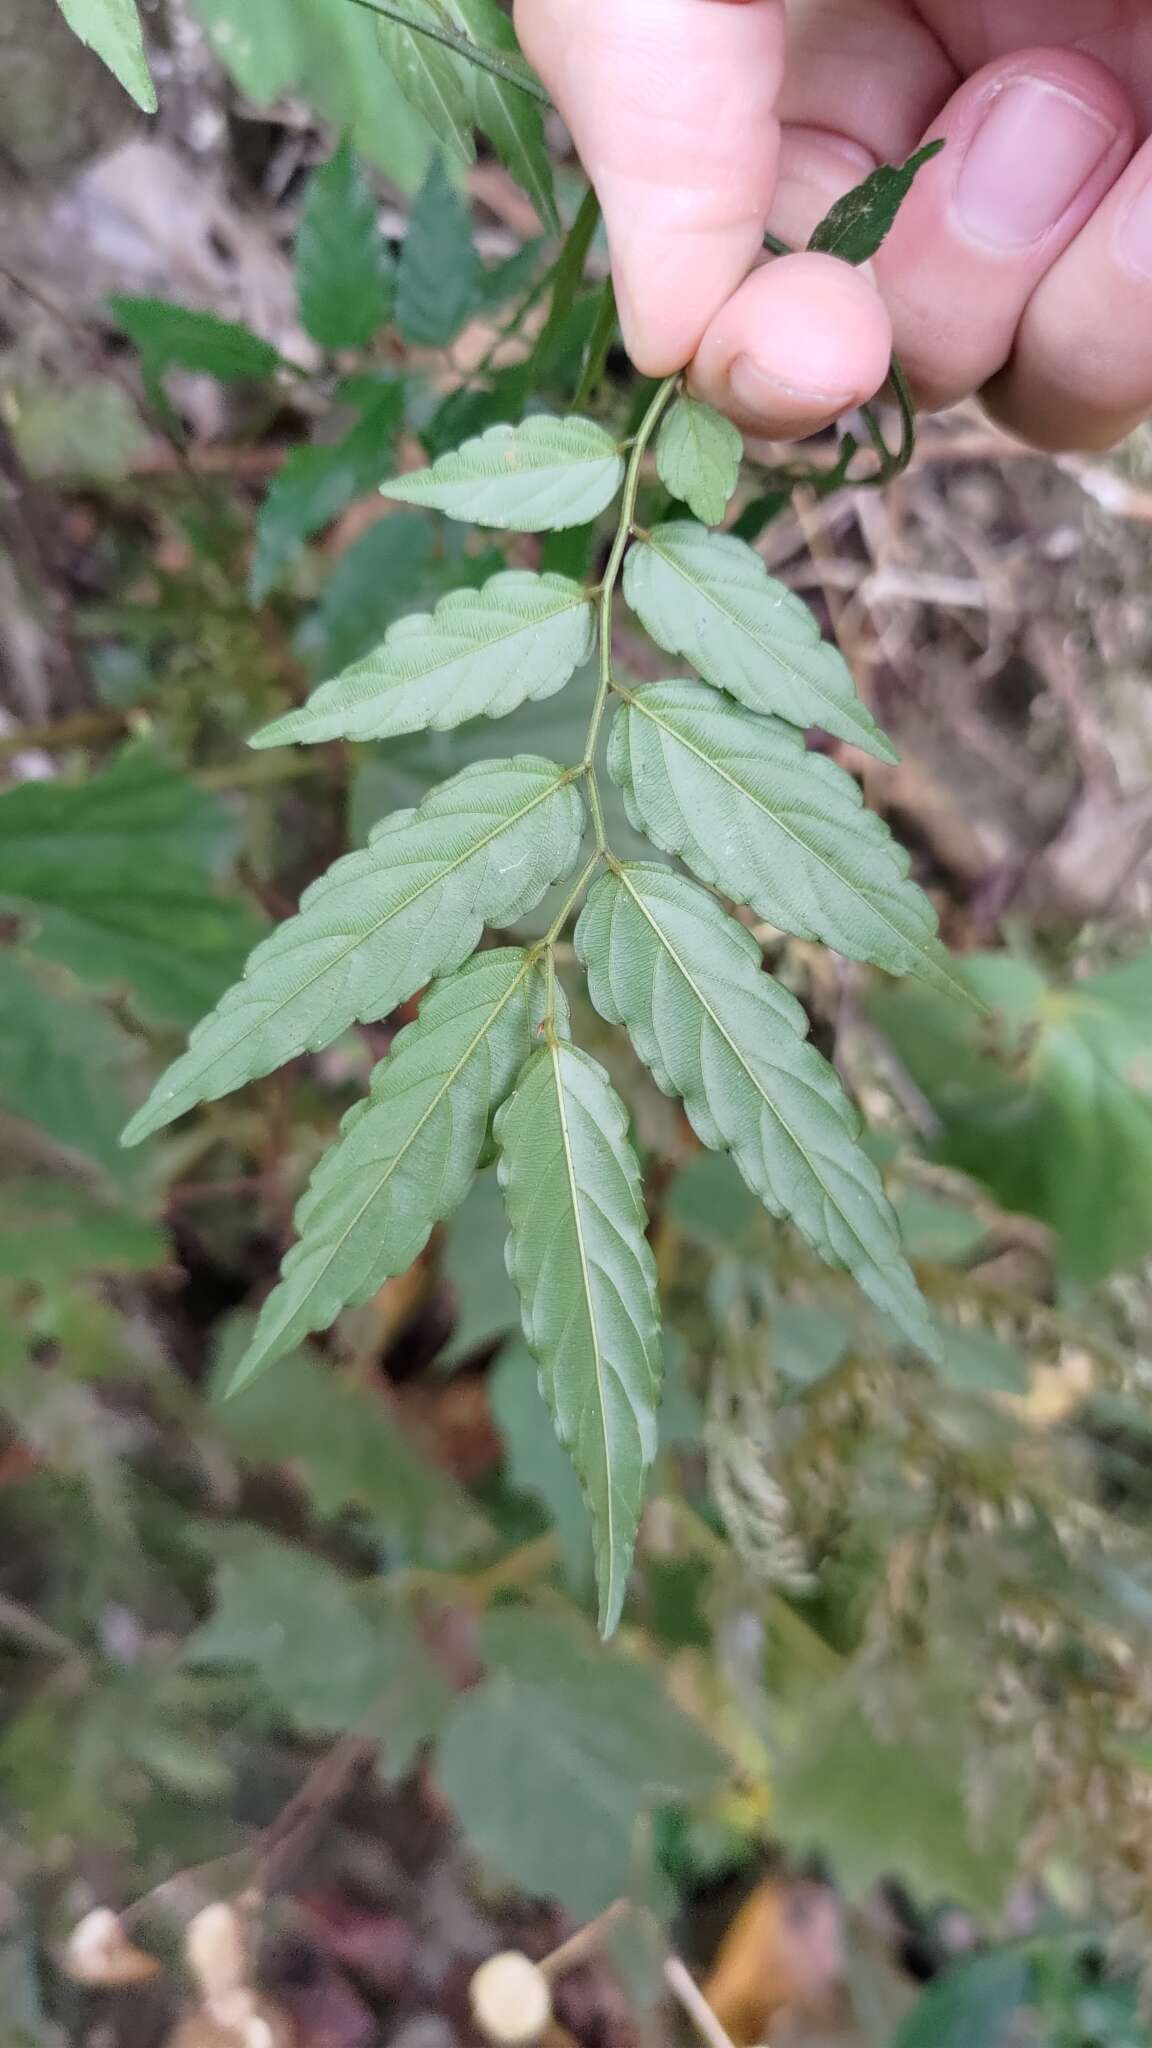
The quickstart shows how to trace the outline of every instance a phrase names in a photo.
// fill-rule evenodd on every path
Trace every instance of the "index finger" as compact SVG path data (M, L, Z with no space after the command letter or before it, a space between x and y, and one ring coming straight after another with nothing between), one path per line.
M516 19L523 47L556 100L603 206L624 340L636 366L649 375L665 375L689 362L711 320L743 280L757 257L775 186L779 139L775 108L782 77L785 33L783 0L517 0Z

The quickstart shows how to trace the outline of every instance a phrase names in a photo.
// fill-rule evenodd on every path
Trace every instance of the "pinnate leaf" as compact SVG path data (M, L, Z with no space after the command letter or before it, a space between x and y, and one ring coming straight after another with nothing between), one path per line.
M687 504L695 517L709 527L721 522L738 481L743 448L740 433L732 423L705 403L683 396L676 400L662 423L656 446L656 463L661 480L672 495Z
M391 264L378 223L375 199L361 171L350 143L346 139L328 162L312 173L296 241L297 282L301 320L309 333L326 349L365 348L388 318L392 296Z
M661 1373L654 1262L645 1237L639 1170L628 1140L626 1113L602 1068L587 1055L553 1038L531 1061L495 1122L510 1221L509 1264L521 1298L524 1333L541 1369L541 1383L561 1441L571 1454L592 1514L602 1632L614 1630L622 1607L647 1476L657 1445L656 1413Z
M135 0L57 0L64 18L77 36L105 63L134 101L148 114L157 110L157 97L146 59L141 23Z
M772 713L802 727L817 726L884 760L895 761L896 755L859 698L849 670L837 647L821 638L817 622L807 605L769 574L761 558L746 543L730 535L712 534L690 521L662 525L630 551L625 564L624 591L628 602L658 645L689 660L705 680L755 711Z
M435 155L412 209L397 273L396 320L404 339L417 345L438 348L451 344L477 305L479 289L479 266L472 238L469 210L457 189L447 178L440 155Z
M882 165L836 203L815 230L808 245L810 250L828 253L854 266L868 261L880 250L920 169L946 147L943 139L924 146L901 165Z
M509 570L490 579L479 591L459 590L442 599L434 613L409 615L391 628L382 646L335 680L322 685L305 707L280 719L255 736L253 745L268 746L341 737L359 741L396 737L425 729L446 730L476 716L501 717L526 701L548 698L561 689L592 651L596 623L588 592L566 578Z
M381 1019L436 975L455 968L475 949L485 922L509 924L537 903L549 885L574 866L584 822L583 806L571 780L552 761L522 755L511 761L475 764L432 792L415 811L398 812L375 830L366 849L344 857L304 893L299 910L251 955L244 977L195 1030L186 1053L168 1070L124 1135L134 1143L204 1100L213 1100L305 1051L322 1049L355 1022Z
M956 996L965 993L951 975L930 902L908 875L908 859L881 819L866 809L856 781L828 757L807 751L801 733L777 719L751 716L694 681L672 681L643 688L630 697L614 723L609 750L609 772L623 791L630 819L662 849L680 855L698 876L789 934L824 943L851 958L869 961L897 975L913 974Z
M623 460L612 438L598 423L585 419L533 415L518 426L498 424L422 470L388 480L381 488L386 496L431 508L477 524L529 532L563 529L581 524L599 514L615 496L623 479Z
M664 866L634 863L600 879L589 897L575 937L595 1005L608 1022L624 1025L661 1088L682 1098L693 1127L705 1145L730 1152L742 1176L774 1216L791 1218L821 1258L853 1274L878 1308L893 1316L913 1343L935 1357L940 1346L900 1246L898 1227L874 1167L858 1143L859 1122L833 1070L806 1040L807 1020L797 1001L764 971L756 941L705 892Z
M388 1277L405 1271L422 1250L436 1221L448 1215L463 1198L475 1173L491 1116L504 1100L534 1048L545 1005L542 976L526 952L505 949L480 953L458 972L443 979L424 998L418 1019L403 1030L373 1076L369 1098L347 1114L338 1141L321 1161L295 1214L300 1239L286 1257L280 1282L263 1307L250 1345L237 1367L233 1386L238 1388L313 1330L327 1327L346 1305L368 1300Z

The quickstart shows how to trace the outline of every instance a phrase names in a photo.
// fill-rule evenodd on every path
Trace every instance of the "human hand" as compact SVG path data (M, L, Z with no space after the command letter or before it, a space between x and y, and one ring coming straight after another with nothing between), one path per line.
M624 337L638 367L655 376L691 363L692 387L754 435L801 438L874 394L884 381L894 340L920 406L932 410L980 390L993 416L1041 447L1105 448L1152 409L1152 0L783 0L516 0L522 44L558 103L604 206ZM801 247L830 205L880 161L899 161L938 136L948 147L922 170L870 275L806 252L755 267L764 226Z

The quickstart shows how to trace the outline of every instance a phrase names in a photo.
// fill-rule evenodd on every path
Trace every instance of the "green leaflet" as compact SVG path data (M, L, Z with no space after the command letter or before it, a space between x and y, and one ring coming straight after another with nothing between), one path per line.
M319 1050L355 1022L382 1018L437 974L451 970L475 949L485 923L509 924L538 902L548 886L575 865L584 821L583 804L572 783L554 763L527 754L510 761L474 764L431 793L416 811L400 811L375 830L366 849L344 857L304 893L299 910L251 955L244 977L194 1031L187 1052L167 1071L125 1133L125 1143L137 1142L203 1100L213 1100L302 1052Z
M361 741L394 737L429 728L444 731L476 716L501 717L526 701L552 697L592 653L596 621L588 592L564 577L509 570L490 579L480 591L458 590L443 598L432 615L414 614L395 623L381 647L314 693L306 706L270 724L250 742L260 747L341 737Z
M462 62L452 51L425 34L380 16L373 22L382 56L409 103L422 115L451 161L462 168L474 159L468 84ZM410 0L408 10L413 20L443 27L446 18L438 0Z
M900 165L882 165L834 205L815 230L808 245L809 250L828 253L854 266L869 261L881 248L920 169L946 147L942 138L924 146Z
M857 694L850 672L837 647L821 638L817 621L804 603L771 576L752 547L730 535L713 534L687 521L660 526L629 553L625 565L623 593L642 623L661 647L690 661L704 679L754 711L773 713L801 727L817 726L883 760L895 762L896 755Z
M480 275L469 210L458 189L447 177L441 156L436 153L411 211L397 271L396 322L404 339L417 345L443 349L455 339L478 304Z
M295 255L300 316L305 329L326 349L365 348L388 317L392 300L391 263L378 223L375 198L360 170L350 142L346 139L328 162L317 169L311 177L297 235Z
M851 1271L877 1307L894 1317L911 1341L935 1358L940 1344L900 1247L898 1226L872 1163L858 1143L859 1122L832 1069L806 1041L807 1021L799 1003L763 970L756 941L712 897L665 867L636 863L602 878L593 889L577 929L576 942L597 1010L610 1022L624 1025L661 1088L682 1098L693 1127L705 1145L730 1151L742 1175L774 1216L791 1218L815 1250L833 1266Z
M380 487L385 496L442 511L452 517L482 525L532 532L579 526L602 512L620 488L625 465L613 439L601 426L587 419L533 415L518 426L499 424L437 459L429 468L390 479Z
M134 101L147 113L157 112L157 97L145 54L141 24L135 0L57 0L64 18L77 36L105 63Z
M871 992L868 1010L938 1119L932 1154L985 1184L1003 1207L1040 1217L1056 1234L1060 1269L1075 1284L1091 1287L1114 1269L1145 1260L1152 1245L1152 952L1117 968L1062 987L1048 983L1030 964L1001 955L969 955L956 964L961 978L993 1011L992 1025L916 986Z
M829 758L807 751L802 734L777 719L750 717L719 694L693 682L671 681L642 688L624 704L613 726L608 757L610 774L623 791L630 820L664 850L678 854L705 881L786 931L899 974L916 974L936 988L964 997L936 934L936 917L928 900L908 875L908 859L880 818L866 809L856 782Z
M317 1167L295 1214L299 1240L284 1260L281 1280L261 1311L251 1343L235 1370L233 1391L314 1330L327 1327L347 1304L368 1300L389 1276L404 1272L423 1249L434 1225L461 1202L475 1173L492 1114L501 1105L534 1048L545 1008L543 976L526 951L505 949L480 953L462 969L437 983L424 999L417 1021L400 1032L390 1053L374 1070L370 1095L346 1116L338 1140Z
M217 893L216 879L235 848L235 826L223 799L198 787L143 740L127 744L87 781L26 781L0 794L0 909L28 920L27 945L39 955L61 962L86 984L100 991L129 989L140 1014L187 1027L237 974L260 929L244 902Z
M655 1266L645 1237L639 1170L628 1141L626 1113L602 1068L585 1054L553 1040L533 1058L496 1120L501 1175L510 1217L509 1265L521 1297L524 1332L541 1368L541 1384L562 1442L571 1454L592 1514L602 1633L611 1633L620 1615L643 1499L645 1481L657 1444L656 1412L661 1374Z
M511 173L532 199L543 224L557 234L562 230L554 197L552 164L544 133L542 105L519 88L464 60L461 64L473 122L484 132ZM507 62L529 72L519 55L517 39L509 17L494 0L443 0L449 23L473 42L500 54Z
M710 527L722 520L737 485L743 452L742 436L733 424L706 404L687 397L679 397L664 418L656 444L656 460L659 476L671 495L686 503L697 519Z
M240 323L222 320L209 313L157 298L115 294L107 303L122 328L139 349L146 366L159 378L173 367L210 375L224 381L262 380L274 374L280 360L277 349Z

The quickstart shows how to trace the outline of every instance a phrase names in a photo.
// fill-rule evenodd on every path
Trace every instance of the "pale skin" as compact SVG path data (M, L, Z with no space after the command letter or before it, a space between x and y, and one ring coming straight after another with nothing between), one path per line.
M923 408L936 408L979 392L993 417L1039 447L1105 449L1152 412L1152 0L516 0L521 41L564 115L604 207L625 341L639 368L658 376L689 365L692 387L753 435L801 438L878 391L895 344ZM759 264L764 225L795 247L835 201L880 161L897 161L937 136L948 145L921 173L889 240L867 275L826 257L802 254Z

